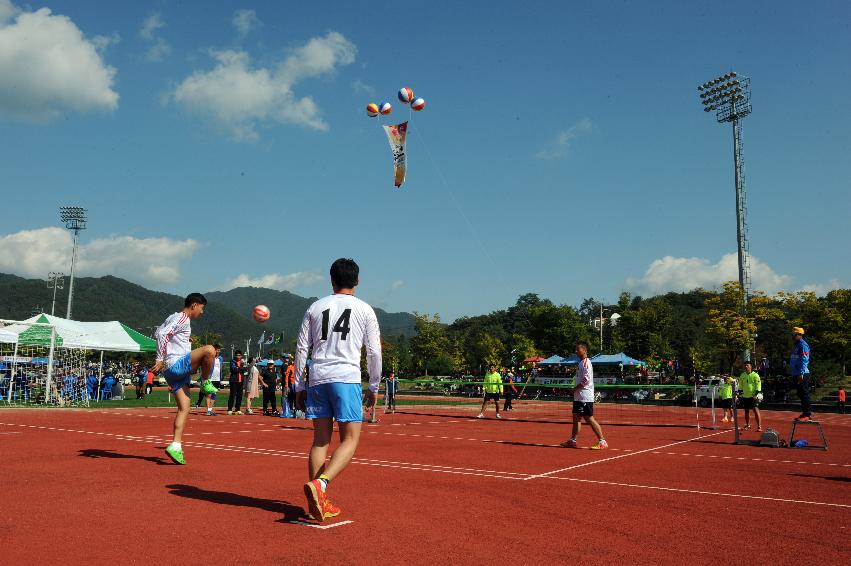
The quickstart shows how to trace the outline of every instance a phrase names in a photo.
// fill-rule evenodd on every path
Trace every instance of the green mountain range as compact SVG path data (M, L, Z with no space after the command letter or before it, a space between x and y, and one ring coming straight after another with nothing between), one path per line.
M193 334L200 335L209 332L219 333L225 350L229 350L231 345L243 350L248 339L252 340L251 350L255 351L257 340L262 332L284 333L283 349L291 349L305 311L316 298L306 298L289 292L260 288L237 288L226 292L216 291L205 294L209 301L204 316L192 323ZM83 321L99 321L118 320L148 336L168 315L182 308L183 297L151 290L117 277L106 276L97 278L75 278L72 319ZM0 319L20 320L29 318L38 312L51 313L53 291L47 288L44 280L23 278L13 275L0 273ZM409 313L390 313L375 308L383 336L403 335L414 336L414 316ZM270 320L261 326L250 317L253 307L259 304L267 305L272 313ZM67 307L68 280L65 289L57 292L55 314L64 318Z

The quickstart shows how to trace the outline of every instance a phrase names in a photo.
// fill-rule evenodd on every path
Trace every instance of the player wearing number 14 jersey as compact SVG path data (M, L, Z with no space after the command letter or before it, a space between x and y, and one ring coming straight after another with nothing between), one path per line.
M382 364L379 327L374 310L366 303L353 295L359 280L359 268L353 260L340 258L332 264L330 271L333 294L314 302L305 314L298 337L294 380L296 392L296 407L305 411L308 418L313 420L314 436L309 455L309 482L304 485L310 516L319 521L339 515L340 510L329 501L326 494L329 483L347 466L354 454L359 440L363 412L360 362L362 346L366 345L369 379L369 387L366 395L367 407L374 406L380 381ZM326 459L335 419L339 425L340 444L326 464ZM305 383L304 373L308 350L312 350L309 383Z

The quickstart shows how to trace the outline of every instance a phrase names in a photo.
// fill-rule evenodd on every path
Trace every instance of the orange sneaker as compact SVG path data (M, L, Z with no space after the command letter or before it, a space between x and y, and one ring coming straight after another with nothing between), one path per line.
M340 515L341 511L338 507L333 504L326 498L325 499L323 510L323 518L326 519L335 517Z
M318 479L309 482L304 485L304 492L307 499L308 511L309 516L320 522L324 521L324 513L327 502L325 497L325 493L322 489L322 482Z

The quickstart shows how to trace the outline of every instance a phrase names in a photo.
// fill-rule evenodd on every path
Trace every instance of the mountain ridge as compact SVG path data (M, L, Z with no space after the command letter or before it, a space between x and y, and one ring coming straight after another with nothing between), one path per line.
M212 332L220 333L222 345L228 350L232 346L239 349L244 348L246 340L252 340L252 351L256 346L257 339L264 331L284 334L283 348L292 348L304 313L315 297L302 297L291 292L252 287L243 287L225 291L213 291L204 294L209 301L204 316L192 322L194 336ZM168 315L182 309L183 297L169 293L151 290L132 282L113 276L75 278L73 319L84 321L119 320L149 337ZM15 275L0 273L0 319L23 320L32 317L35 306L42 311L50 314L53 290L47 288L44 280L23 278ZM414 334L414 315L405 312L391 313L375 308L382 334L389 336L404 334L409 337ZM273 312L270 321L262 325L255 322L251 315L252 307L263 303ZM63 318L67 308L67 280L66 289L57 292L55 314Z

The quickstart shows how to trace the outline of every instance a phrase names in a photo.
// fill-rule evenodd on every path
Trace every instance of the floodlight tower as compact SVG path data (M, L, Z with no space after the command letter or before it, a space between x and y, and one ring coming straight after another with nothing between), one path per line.
M705 112L715 111L717 122L722 123L733 123L733 150L737 227L737 242L739 282L743 292L742 313L744 314L748 301L750 288L749 248L747 239L746 208L746 199L742 153L741 120L752 112L750 84L750 79L733 71L729 72L699 86L698 90ZM743 362L750 359L750 350L746 349L742 354Z
M74 232L74 239L72 253L68 299L66 318L70 320L72 311L73 288L75 263L79 237L79 232L86 228L87 218L87 210L81 207L73 206L60 207L60 220L65 223L66 228Z
M52 317L55 313L56 291L64 289L64 280L65 274L56 272L49 272L48 276L47 285L47 289L53 289L53 296L51 312Z

